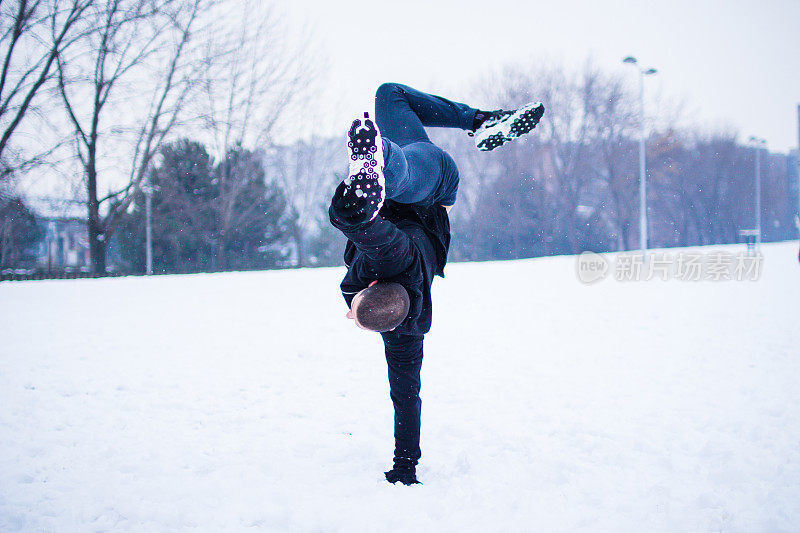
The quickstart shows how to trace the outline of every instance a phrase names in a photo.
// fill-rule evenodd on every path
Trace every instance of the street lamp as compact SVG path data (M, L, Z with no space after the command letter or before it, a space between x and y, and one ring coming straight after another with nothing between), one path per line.
M146 201L145 205L146 243L146 275L153 275L152 238L152 195L159 190L158 186L154 186L148 178L141 190L144 192Z
M642 261L646 260L646 253L648 242L647 233L646 192L646 164L645 141L644 116L644 76L654 74L658 71L653 68L642 69L635 57L629 56L623 59L623 63L633 64L636 67L640 75L640 141L639 145L640 181L640 242L642 257Z
M761 148L766 147L766 140L762 138L754 136L750 136L749 141L755 150L755 209L756 243L757 250L760 250L761 238L761 193L760 156Z

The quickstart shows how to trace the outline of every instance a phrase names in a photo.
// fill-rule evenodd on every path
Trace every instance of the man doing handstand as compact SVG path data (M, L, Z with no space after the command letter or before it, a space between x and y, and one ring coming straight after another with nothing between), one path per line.
M330 220L348 239L344 255L347 272L341 284L341 291L350 309L346 315L360 328L381 333L384 343L391 397L394 407L394 430L395 444L393 468L384 474L390 483L417 484L416 466L420 457L420 372L423 355L423 337L431 327L432 306L430 289L435 275L443 276L450 239L450 229L447 211L455 203L459 181L458 171L452 157L431 142L424 127L460 128L474 135L478 150L491 150L532 130L545 112L541 103L532 103L513 111L483 111L398 84L388 83L378 87L375 100L375 124L367 115L353 122L348 134L349 176L337 186L329 210Z

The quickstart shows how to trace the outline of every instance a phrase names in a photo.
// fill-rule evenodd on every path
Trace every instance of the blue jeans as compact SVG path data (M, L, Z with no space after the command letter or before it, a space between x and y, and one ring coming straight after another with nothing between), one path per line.
M393 83L384 83L377 89L375 100L375 120L383 138L384 169L387 197L399 203L417 204L425 206L438 205L450 206L455 203L459 180L458 170L451 156L432 143L423 126L455 128L470 130L477 110L466 105L421 92L404 85Z

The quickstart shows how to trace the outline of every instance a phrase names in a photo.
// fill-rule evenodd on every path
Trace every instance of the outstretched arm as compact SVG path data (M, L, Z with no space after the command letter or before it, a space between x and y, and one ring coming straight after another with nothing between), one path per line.
M338 200L338 187L329 209L329 215L331 224L342 232L368 259L367 263L375 279L384 279L394 277L408 268L414 260L416 250L410 238L393 224L379 216L371 221L364 221L349 216L347 211Z

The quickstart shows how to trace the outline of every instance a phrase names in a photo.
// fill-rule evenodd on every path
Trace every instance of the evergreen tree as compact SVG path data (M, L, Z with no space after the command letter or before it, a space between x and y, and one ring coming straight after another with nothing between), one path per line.
M38 224L35 216L19 197L4 198L0 195L0 268L29 268L34 266L36 258L36 247L44 236L44 231Z
M281 190L275 185L266 183L263 167L257 154L239 147L229 150L224 160L216 165L202 144L185 139L164 146L161 150L161 163L151 171L151 181L154 187L152 203L153 267L155 272L187 272L274 267L281 255L281 243L292 221L285 219L286 204ZM139 193L118 237L122 261L133 271L143 272L145 267L145 195Z

